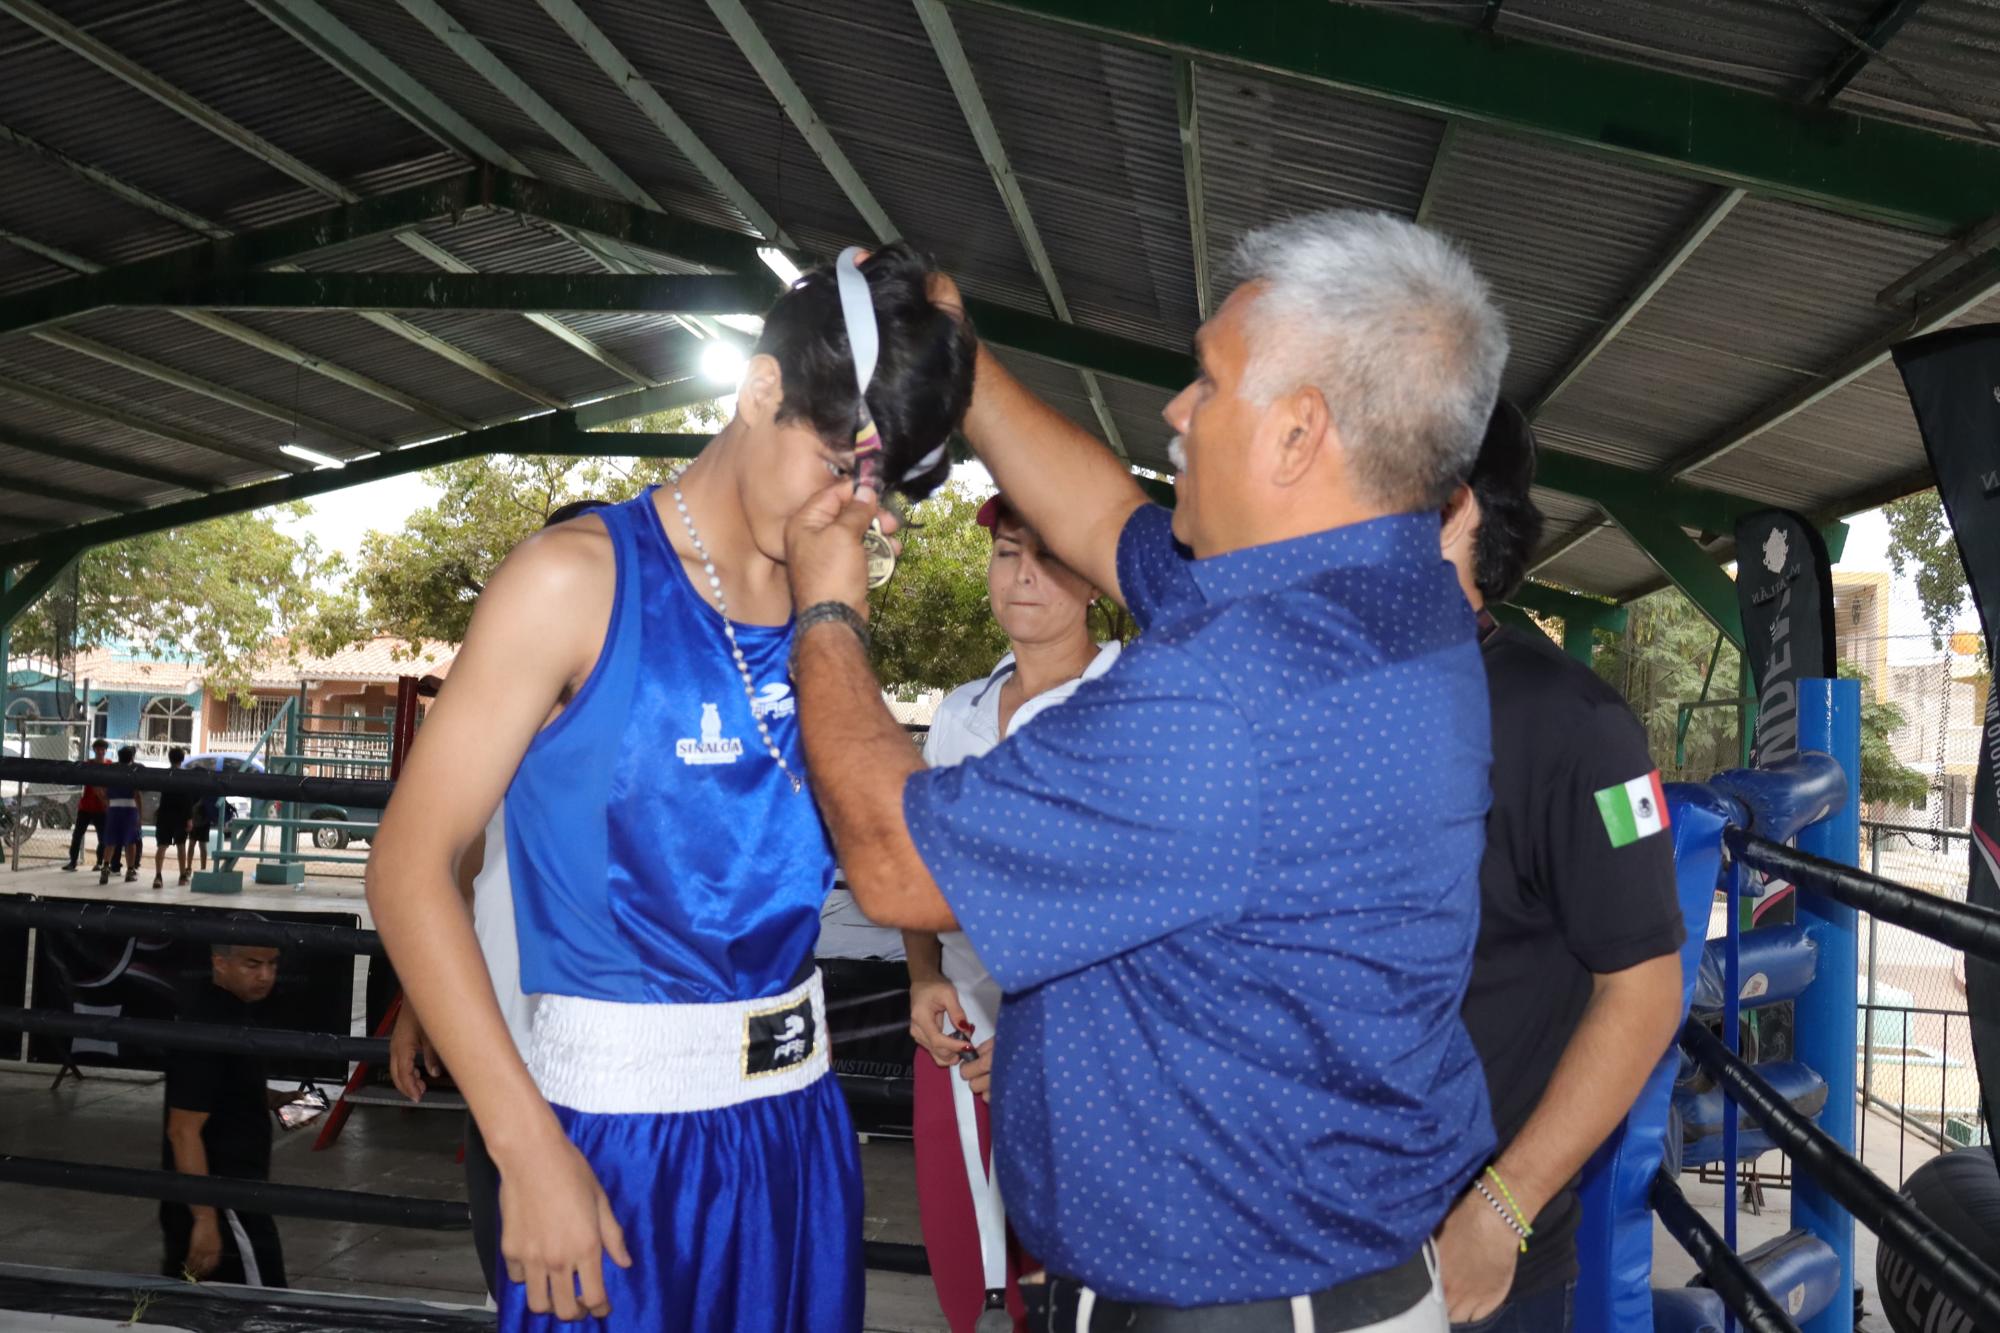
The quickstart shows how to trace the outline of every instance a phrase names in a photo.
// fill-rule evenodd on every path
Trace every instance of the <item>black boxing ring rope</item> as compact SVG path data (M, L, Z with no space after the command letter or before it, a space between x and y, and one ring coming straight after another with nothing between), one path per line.
M1663 1171L1655 1176L1649 1200L1658 1219L1696 1262L1714 1290L1750 1333L1801 1333L1797 1324L1761 1283L1736 1251L1730 1249L1710 1224L1690 1205L1674 1180Z
M180 792L198 796L238 795L255 799L379 808L386 807L396 785L390 781L328 778L248 772L219 772L206 769L126 768L81 762L0 756L0 780L77 787L118 787L139 790ZM337 757L306 762L339 763Z
M225 915L226 908L199 916L141 906L123 906L0 895L0 925L61 928L78 932L377 956L386 954L377 932L356 927L247 919Z
M1891 880L1766 839L1733 826L1725 831L1725 845L1747 866L1773 874L1803 890L1826 897L1989 961L2000 962L2000 910L1923 894Z
M435 1230L468 1230L471 1224L468 1205L461 1201L403 1196L215 1176L194 1176L166 1170L103 1165L0 1154L0 1181L119 1196L151 1199L286 1216Z
M315 1187L185 1176L174 1172L0 1155L0 1182L258 1211L273 1214L439 1230L464 1230L471 1224L465 1203ZM378 932L351 927L238 919L217 911L210 917L125 907L0 896L0 924L377 956L385 954ZM82 1015L0 1008L0 1030L129 1041L155 1047L384 1063L390 1046L386 1040L325 1033ZM385 807L395 788L393 782L140 767L117 770L114 779L102 765L0 756L0 780L74 786L116 785L133 789L370 807ZM922 1245L864 1240L864 1264L872 1270L928 1275L929 1263ZM846 1098L902 1108L912 1101L908 1090L888 1080L837 1075Z
M1861 1223L1927 1273L1930 1279L1982 1327L2000 1328L2000 1275L1954 1237L1937 1227L1806 1116L1800 1113L1702 1023L1691 1017L1682 1030L1680 1045L1726 1091L1733 1102L1751 1114L1799 1169L1809 1170L1825 1191ZM1814 886L1794 881L1803 890Z
M434 1303L280 1289L236 1287L225 1284L194 1284L178 1278L90 1272L30 1265L0 1264L0 1310L100 1320L107 1325L184 1329L199 1333L303 1333L322 1330L367 1328L372 1333L492 1333L494 1314L475 1307L454 1308Z

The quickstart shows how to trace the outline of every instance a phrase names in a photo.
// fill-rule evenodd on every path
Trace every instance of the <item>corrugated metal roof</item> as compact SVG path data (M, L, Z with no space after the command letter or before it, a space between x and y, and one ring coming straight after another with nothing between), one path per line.
M1926 0L1884 49L1889 59L1872 60L1835 103L1843 108L1965 135L1982 134L1965 113L1988 122L1985 137L1994 138L1993 126L2000 125L2000 7L1987 0ZM1914 82L1903 69L1913 72L1922 83Z
M1841 38L1813 19L1802 0L1655 0L1642 4L1605 3L1601 0L1509 0L1500 11L1498 31L1540 42L1559 45L1778 94L1797 94L1846 50ZM1877 0L1808 0L1816 10L1850 32L1865 27Z
M800 138L757 74L701 0L597 0L589 6L590 16L632 63L664 96L709 148L798 241L828 253L869 233L824 167Z
M384 442L404 437L428 425L398 407L213 332L165 311L98 311L67 324L69 329L111 346L256 397L285 410L337 424ZM300 432L300 441L318 446L331 443L310 429ZM153 380L130 386L145 399L154 391ZM71 363L78 373L101 363L86 361Z
M1083 323L1170 346L1184 343L1196 325L1192 247L1177 123L1173 63L1162 57L1096 42L1063 28L1022 24L994 11L955 7L952 16L1073 314Z
M1225 291L1229 248L1248 227L1318 207L1371 207L1412 215L1432 182L1430 220L1464 244L1504 305L1515 338L1508 391L1530 398L1589 341L1711 198L1711 188L1571 150L1464 127L1434 172L1443 121L1288 81L1197 66L1208 261ZM1538 423L1547 444L1646 469L1688 458L1895 324L1873 293L1935 250L1936 241L1756 198L1745 202ZM1171 61L982 6L950 10L1072 310L1084 326L1178 349L1195 327L1193 257ZM1040 313L1047 300L913 9L901 0L745 0L805 93L908 240L952 267L969 293ZM231 0L64 0L63 17L362 194L440 178L469 166L256 12ZM28 29L0 19L0 121L220 224L251 226L323 207L322 197ZM702 0L584 0L590 16L796 240L823 253L868 235L860 217ZM1846 48L1796 0L1663 0L1643 7L1590 0L1507 0L1499 31L1796 97ZM748 223L531 0L444 0L452 15L657 199L683 214L745 232ZM1880 369L1696 473L1694 480L1816 509L1919 473L1922 454L1894 373ZM436 422L160 312L102 311L73 321L79 333L387 443L437 434ZM601 195L614 191L401 8L384 0L324 0L330 10L549 182ZM108 264L197 243L193 235L33 157L0 145L0 225ZM238 315L239 321L471 421L510 418L531 403L350 313ZM0 341L0 371L256 448L292 438L288 425L13 334ZM1929 0L1889 46L1925 80L1982 115L1999 108L2000 10L1974 0ZM519 316L439 312L410 321L557 397L577 399L628 387L618 375ZM598 272L596 260L543 224L479 213L421 231L480 272ZM257 467L0 395L0 442L17 430L235 482ZM565 315L566 323L652 376L683 374L697 340L660 316ZM1652 585L1658 572L1620 533L1601 532L1549 571L1574 585L1617 594ZM1133 461L1163 469L1167 391L1102 378L1103 396ZM1841 103L1950 128L1906 80L1878 59ZM7 450L0 465L126 501L165 494L150 483ZM1093 432L1100 428L1076 370L1009 351L1021 378ZM427 261L385 236L302 260L316 269L428 271ZM0 244L0 294L62 280L47 261ZM28 524L75 518L74 506L9 494L0 513ZM1553 537L1595 520L1583 501L1543 495ZM1838 25L1861 27L1875 0L1810 0ZM1441 2L1418 10L1443 22L1477 23L1487 6Z
M1614 527L1604 527L1588 540L1537 571L1534 578L1590 592L1609 591L1621 599L1658 586L1663 582L1659 569L1623 532Z
M1440 120L1314 89L1197 66L1195 88L1199 112L1212 272L1224 291L1235 242L1247 231L1273 219L1329 208L1371 208L1414 217L1444 125Z
M281 425L233 406L40 341L11 339L0 352L0 375L88 402L123 410L144 421L259 452L268 452L277 466L277 447L287 438Z
M445 6L466 30L480 41L662 204L704 222L747 232L754 230L661 132L635 111L632 103L532 0L450 0Z
M1523 400L1536 396L1622 305L1643 273L1685 233L1712 195L1710 188L1550 146L1528 143L1488 131L1464 128L1454 134L1434 186L1430 223L1460 242L1494 291L1506 315L1512 346L1505 391Z

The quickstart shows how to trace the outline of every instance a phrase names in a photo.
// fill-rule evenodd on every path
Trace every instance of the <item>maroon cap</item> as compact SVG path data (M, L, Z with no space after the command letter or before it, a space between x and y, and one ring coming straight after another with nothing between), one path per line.
M990 531L996 531L1003 518L1018 523L1020 519L1018 513L1002 494L997 492L983 503L976 515L976 523Z

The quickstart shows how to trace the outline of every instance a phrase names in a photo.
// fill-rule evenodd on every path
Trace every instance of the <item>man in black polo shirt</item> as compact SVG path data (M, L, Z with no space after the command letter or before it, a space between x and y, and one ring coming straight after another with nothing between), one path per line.
M1444 510L1443 545L1479 618L1491 702L1494 792L1481 871L1481 922L1462 1017L1485 1067L1500 1152L1449 1213L1439 1235L1440 1264L1451 1319L1483 1333L1566 1333L1575 1274L1576 1177L1587 1158L1624 1117L1677 1027L1682 982L1677 952L1685 933L1675 887L1672 849L1644 732L1618 693L1542 634L1498 625L1484 609L1516 591L1538 541L1542 520L1529 495L1534 473L1534 440L1518 408L1500 403L1471 477Z
M162 1167L182 1174L268 1180L273 1136L272 1098L261 1056L182 1051L167 1055ZM286 1286L282 1252L275 1222L269 1215L164 1201L159 1206L166 1275L266 1287ZM179 1016L183 1021L239 1027L257 1024L256 1008L271 994L277 975L278 949L217 943L211 954L211 976L185 999Z

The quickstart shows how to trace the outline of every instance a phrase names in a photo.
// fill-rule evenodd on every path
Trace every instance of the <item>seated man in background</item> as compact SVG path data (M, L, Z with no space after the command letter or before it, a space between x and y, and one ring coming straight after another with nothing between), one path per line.
M982 1312L1003 1298L1017 1328L1026 1328L1001 1197L991 1168L990 1083L1001 991L963 932L904 931L911 986L911 1033L929 1056L915 1062L914 1140L920 1213L934 1285L952 1333L971 1333ZM1095 644L1087 620L1096 589L1052 554L1003 497L995 494L978 512L977 519L993 536L988 573L989 603L1012 648L988 676L958 687L941 702L927 738L923 758L934 769L985 753L1038 715L1063 703L1086 681L1101 675L1117 660L1119 643Z
M162 1167L182 1174L262 1181L269 1178L274 1104L285 1099L268 1091L266 1061L257 1054L169 1051L166 1066ZM267 1287L287 1286L276 1221L264 1214L162 1201L158 1211L164 1239L163 1273L169 1277ZM276 983L279 951L275 948L217 943L211 951L211 975L186 997L179 1016L184 1021L240 1028L257 1024L256 1007L269 997Z
M1491 705L1494 791L1480 873L1481 918L1463 1019L1484 1065L1500 1151L1450 1212L1438 1237L1443 1282L1452 1320L1487 1333L1566 1333L1576 1270L1577 1174L1627 1112L1678 1026L1682 977L1677 953L1686 932L1676 893L1672 840L1661 831L1637 837L1621 802L1661 798L1644 731L1618 692L1539 632L1501 626L1486 609L1516 592L1541 535L1542 518L1531 499L1536 445L1520 410L1504 401L1497 407L1474 469L1444 509L1442 545L1478 618Z

